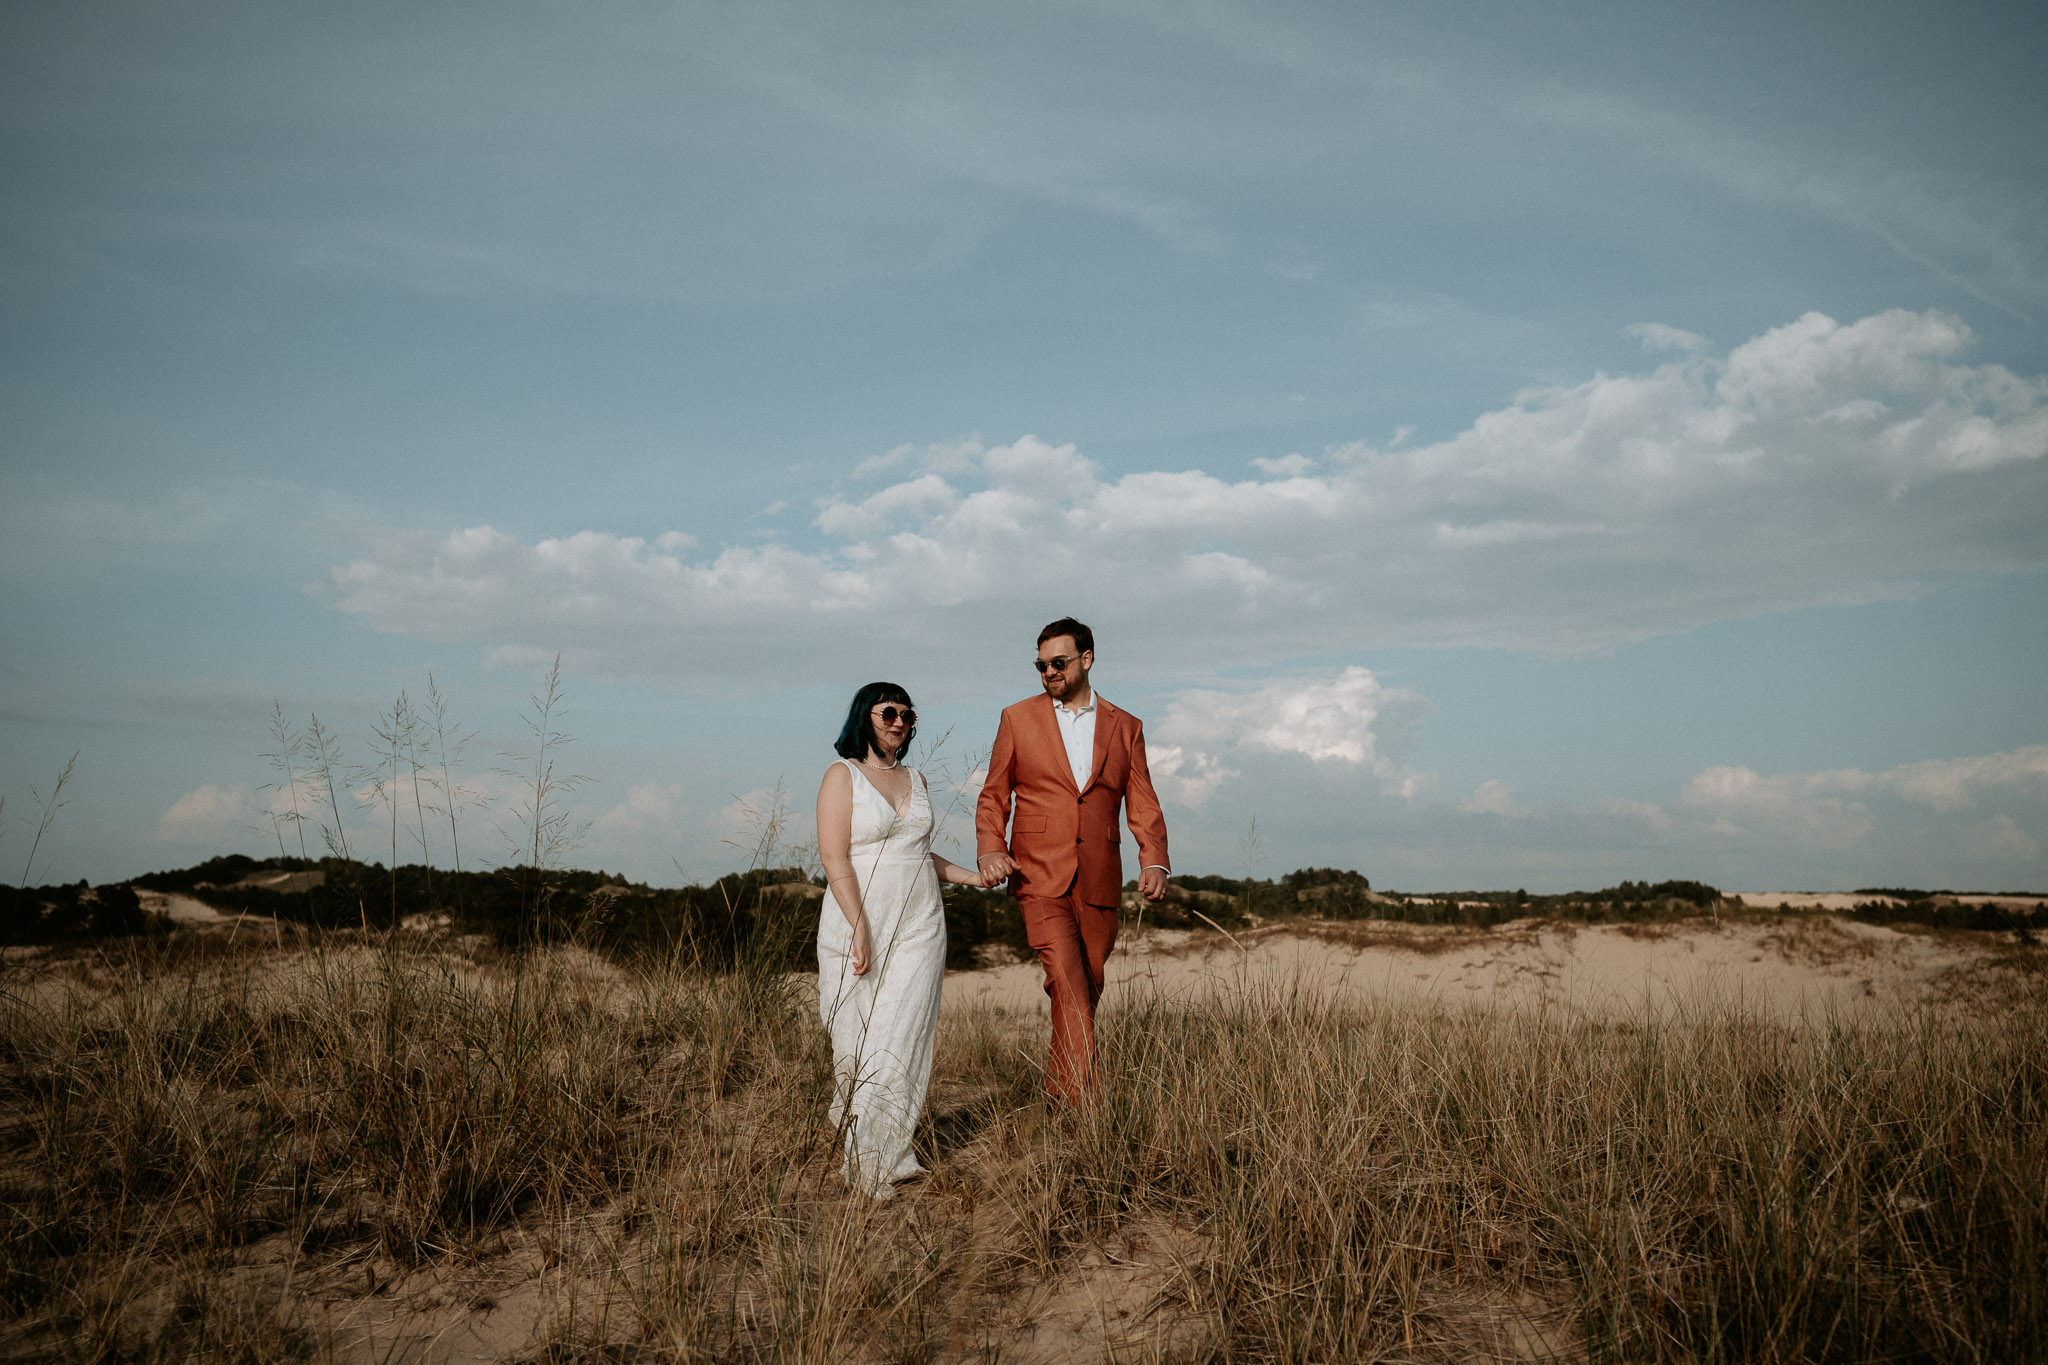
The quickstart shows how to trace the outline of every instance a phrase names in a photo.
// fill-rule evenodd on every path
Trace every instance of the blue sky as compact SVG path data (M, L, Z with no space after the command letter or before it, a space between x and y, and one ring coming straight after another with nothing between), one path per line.
M28 856L30 793L81 752L35 879L112 878L270 843L264 730L273 702L338 730L359 762L379 711L434 676L479 735L470 763L483 790L545 661L562 654L587 836L576 861L666 883L729 869L749 804L783 784L803 825L846 696L875 676L910 687L949 781L964 779L1004 703L1029 693L1036 627L1069 611L1096 626L1102 692L1145 718L1181 871L1356 867L1385 887L1565 889L1677 876L1748 889L1904 884L2048 890L2048 94L2048 25L2031 6L1765 6L1016 3L1007 5L9 5L0 16L0 565L0 878ZM472 813L474 856L505 856L487 813Z

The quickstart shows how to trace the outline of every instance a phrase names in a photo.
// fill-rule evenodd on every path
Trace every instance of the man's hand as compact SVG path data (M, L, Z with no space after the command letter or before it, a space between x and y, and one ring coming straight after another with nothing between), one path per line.
M1156 902L1161 900L1166 896L1168 874L1164 870L1154 867L1149 867L1142 870L1138 882L1139 891L1149 900Z
M984 888L992 888L1001 884L1017 870L1017 865L1007 853L995 852L980 856L978 863Z

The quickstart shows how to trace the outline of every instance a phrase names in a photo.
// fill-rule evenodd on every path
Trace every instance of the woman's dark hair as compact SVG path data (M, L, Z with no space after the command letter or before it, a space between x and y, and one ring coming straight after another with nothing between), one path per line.
M906 690L894 683L877 681L865 685L855 694L842 730L834 746L839 756L856 761L862 761L872 749L878 749L871 713L875 706L891 702L910 709L915 706ZM897 752L898 762L915 737L915 726L911 726L904 740L903 749Z

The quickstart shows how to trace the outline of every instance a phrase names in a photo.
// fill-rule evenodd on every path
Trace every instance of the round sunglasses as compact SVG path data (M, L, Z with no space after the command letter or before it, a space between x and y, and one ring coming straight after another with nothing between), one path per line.
M882 723L893 724L901 718L905 724L914 728L917 722L917 714L915 710L906 707L901 709L893 705L886 705L879 708L879 716Z

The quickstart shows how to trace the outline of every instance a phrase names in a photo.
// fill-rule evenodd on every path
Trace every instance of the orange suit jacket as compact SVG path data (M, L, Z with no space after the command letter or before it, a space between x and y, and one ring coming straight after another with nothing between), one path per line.
M1143 866L1169 866L1165 821L1148 769L1141 721L1098 697L1090 781L1077 792L1051 697L1042 693L1003 710L985 781L977 801L977 857L1007 851L1020 868L1008 882L1012 894L1060 897L1070 888L1087 904L1114 907L1120 902L1123 879L1118 807L1122 803Z

